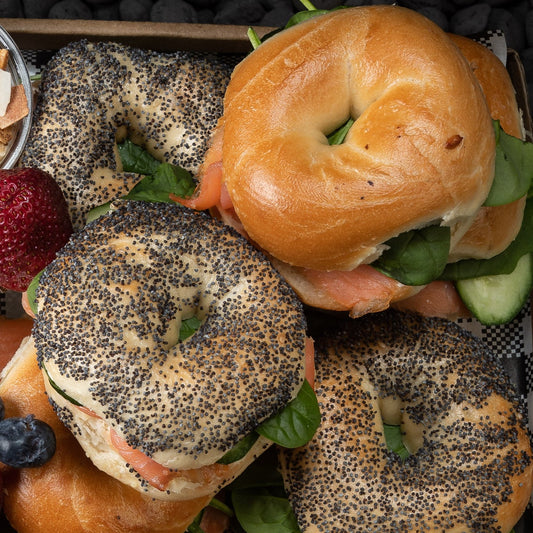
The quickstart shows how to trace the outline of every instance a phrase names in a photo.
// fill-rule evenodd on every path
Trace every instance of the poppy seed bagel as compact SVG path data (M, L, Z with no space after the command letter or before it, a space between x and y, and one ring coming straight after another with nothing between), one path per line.
M33 331L39 362L45 374L46 386L60 419L70 428L95 464L109 474L157 498L186 499L217 490L271 443L260 436L246 461L223 466L216 462L243 438L295 397L303 383L306 322L299 300L259 250L255 249L240 235L204 213L193 212L174 204L120 202L117 208L78 231L44 272L37 293L38 313ZM155 487L130 468L113 440L113 436L175 474L164 487ZM177 340L182 321L194 316L202 322L197 332L184 341ZM178 474L187 470L191 475Z
M439 319L426 319L393 310L361 318L315 336L316 360L316 393L322 412L322 423L314 437L304 448L279 451L285 484L302 532L430 532L434 531L491 533L510 531L524 511L531 494L533 482L533 460L524 415L511 382L500 363L483 343L454 323ZM387 448L383 423L401 425L404 441L410 455L404 460Z
M83 226L86 213L92 208L126 194L140 178L124 171L115 145L126 136L145 147L156 158L181 166L192 173L196 172L216 122L222 111L222 98L235 62L234 56L192 52L161 53L105 42L94 43L83 40L71 43L58 51L43 70L31 132L20 162L22 166L35 166L49 172L60 185L69 206L73 224L78 229Z

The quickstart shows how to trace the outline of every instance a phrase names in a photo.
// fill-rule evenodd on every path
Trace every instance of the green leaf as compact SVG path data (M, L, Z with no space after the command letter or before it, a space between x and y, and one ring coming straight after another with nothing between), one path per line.
M82 404L68 395L68 394L53 381L48 372L44 364L41 364L41 367L44 371L50 384L55 391L61 396L74 405L78 406L82 406Z
M232 491L232 501L236 517L243 528L247 533L299 533L300 531L293 511L287 498L274 495L265 489L245 489Z
M109 211L111 206L111 202L107 202L107 203L97 206L93 208L87 213L86 218L86 223L92 222L101 216Z
M253 432L248 435L242 439L229 451L221 458L217 462L221 464L227 465L237 461L245 457L257 440L259 434Z
M313 9L311 10L301 11L296 13L292 16L290 18L284 27L286 29L296 25L300 23L315 17L328 13L331 10L319 9Z
M165 162L160 162L154 158L145 150L128 139L118 145L120 157L125 171L137 173L145 176L125 195L120 199L152 202L175 203L168 198L171 193L183 198L190 196L194 193L196 186L194 179L188 171L178 166ZM112 202L108 202L90 210L85 218L87 223L92 221L109 211Z
M170 203L169 194L171 193L184 198L193 194L196 185L192 176L189 172L182 168L168 163L160 163L153 175L148 175L135 185L127 195L123 197L124 199L135 200L139 200Z
M492 258L483 260L468 259L448 264L439 279L454 281L476 277L509 274L514 271L519 259L527 253L533 253L533 199L528 199L525 207L522 225L520 230L517 236L511 244L501 253Z
M297 396L281 411L276 415L261 424L255 431L279 445L288 448L293 448L301 446L307 443L313 436L320 423L320 412L317 399L312 388L306 379Z
M347 6L338 6L329 10L325 9L316 9L310 1L302 0L301 2L307 10L298 12L291 16L285 26L277 28L266 34L259 40L259 39L255 31L249 28L248 33L248 37L254 50L262 43L274 35L284 30L315 17L321 15L334 11L347 8Z
M328 136L328 141L329 145L338 145L343 143L347 134L351 127L354 123L354 119L349 119L347 122Z
M513 202L528 193L533 179L533 144L507 134L501 127L499 121L493 121L496 139L495 177L490 191L484 205L489 206L497 206Z
M134 143L129 139L126 140L118 144L117 147L124 171L145 175L149 175L154 174L161 162L155 158L140 146Z
M36 293L39 283L41 277L44 270L43 269L33 278L29 285L27 289L27 294L29 307L36 317L38 313L38 308L36 300Z
M249 434L240 441L217 462L224 464L229 464L242 458L247 454L256 441L259 434L281 446L291 448L300 446L308 442L313 436L320 423L320 412L317 400L313 390L309 383L305 380L296 398L287 404L283 409L256 428L256 431Z
M424 285L439 277L442 273L448 260L450 243L450 228L445 226L430 226L417 230L412 230L401 234L385 243L389 247L372 265L378 270L388 276L406 285Z
M403 442L401 427L397 425L384 424L384 433L386 442L389 449L399 455L402 459L406 459L410 454Z
M183 341L190 337L197 331L200 326L202 322L199 318L194 316L189 318L182 320L179 333L179 341Z

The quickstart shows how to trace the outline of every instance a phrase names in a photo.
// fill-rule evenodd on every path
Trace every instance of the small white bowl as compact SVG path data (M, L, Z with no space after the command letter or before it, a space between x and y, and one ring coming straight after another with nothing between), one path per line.
M32 121L33 97L32 85L29 73L21 52L16 44L4 28L0 25L0 48L5 48L9 50L9 57L8 68L12 77L12 85L22 84L25 91L28 104L29 112L17 125L15 134L4 157L0 162L0 167L4 169L14 168L23 150L29 135Z

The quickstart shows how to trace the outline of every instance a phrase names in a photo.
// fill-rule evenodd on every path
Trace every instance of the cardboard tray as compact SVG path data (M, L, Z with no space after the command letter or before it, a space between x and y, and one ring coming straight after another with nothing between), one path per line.
M0 23L11 35L21 49L35 50L50 49L57 49L72 41L84 38L95 41L111 40L133 46L161 51L194 50L228 53L247 53L252 49L247 36L247 26L199 24L143 22L117 21L96 21L0 18ZM263 27L254 28L260 37L274 28Z

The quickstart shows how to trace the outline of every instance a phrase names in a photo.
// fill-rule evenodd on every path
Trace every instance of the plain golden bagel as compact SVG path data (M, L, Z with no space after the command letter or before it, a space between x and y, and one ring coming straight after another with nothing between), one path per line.
M314 438L301 449L279 451L286 488L302 532L346 532L371 533L416 532L493 533L510 531L523 513L530 498L533 484L533 459L523 410L512 384L498 359L478 340L454 323L440 319L427 319L391 310L338 324L335 328L315 336L316 370L315 389L322 413L322 422ZM386 447L383 423L401 426L410 455L404 460Z
M492 118L499 121L501 126L506 133L523 140L526 138L521 113L518 107L515 91L510 76L501 60L486 47L466 37L450 34L450 37L459 48L470 64L473 72L481 86ZM466 258L490 258L504 251L516 236L521 226L526 197L501 206L489 207L484 206L480 209L472 225L456 246L452 258L456 260Z
M116 43L79 41L71 43L57 52L43 71L30 137L21 159L21 165L38 167L48 171L58 181L69 205L74 226L78 229L84 225L86 213L92 208L127 193L139 179L138 175L124 172L115 144L127 137L142 145L158 159L179 165L194 173L197 169L207 145L210 133L222 111L223 94L235 62L232 56L193 52L162 53L138 49Z
M275 258L290 265L322 270L351 270L380 256L385 241L405 231L437 223L452 227L452 248L467 230L490 189L494 172L494 136L490 115L482 92L464 56L441 29L418 13L396 6L368 6L338 10L306 21L270 37L235 67L224 100L222 159L223 178L236 213L249 237ZM342 145L330 146L326 137L353 117L355 121Z
M231 229L206 214L182 208L176 204L125 202L76 233L42 275L38 290L38 313L32 333L45 378L45 386L59 417L73 433L96 466L143 493L159 499L185 500L217 492L272 443L260 435L245 457L229 464L220 464L219 460L262 422L279 411L296 396L304 381L306 323L300 301L262 253ZM182 323L194 316L200 323L198 330L185 340L178 340Z
M204 496L186 501L166 502L147 497L96 468L88 458L70 431L59 421L46 396L42 373L37 364L36 350L32 338L26 338L15 356L0 376L0 395L4 402L7 416L25 416L31 414L48 423L53 429L56 436L56 453L48 463L38 468L11 469L4 466L0 468L3 479L3 511L17 533L183 533L196 516L209 502L209 496Z

